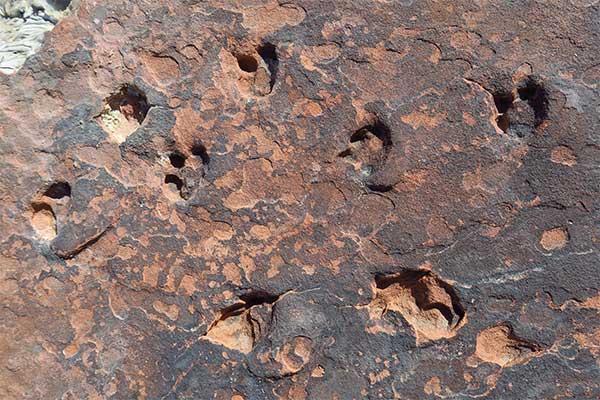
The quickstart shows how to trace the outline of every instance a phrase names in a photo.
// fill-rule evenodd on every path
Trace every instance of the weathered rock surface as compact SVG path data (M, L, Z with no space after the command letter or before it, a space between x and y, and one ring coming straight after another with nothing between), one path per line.
M42 47L13 75L0 74L0 398L5 399L561 399L596 399L600 397L600 199L600 4L597 0L491 1L273 1L267 0L107 1L78 0L44 38Z

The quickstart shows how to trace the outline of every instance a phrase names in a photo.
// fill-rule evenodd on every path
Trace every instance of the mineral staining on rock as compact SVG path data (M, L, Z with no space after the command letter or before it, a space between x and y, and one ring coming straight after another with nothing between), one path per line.
M9 74L17 72L29 57L37 52L41 47L46 33L52 30L59 20L68 14L68 8L70 1L52 0L0 0L0 73Z

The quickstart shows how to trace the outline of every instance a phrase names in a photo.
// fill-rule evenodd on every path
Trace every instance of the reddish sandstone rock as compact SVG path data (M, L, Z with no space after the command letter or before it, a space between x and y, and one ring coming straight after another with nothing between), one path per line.
M13 75L0 75L0 301L0 399L384 399L487 398L492 399L599 398L598 337L600 185L598 2L569 0L527 2L351 1L101 1L73 0L70 10L44 37L43 46Z

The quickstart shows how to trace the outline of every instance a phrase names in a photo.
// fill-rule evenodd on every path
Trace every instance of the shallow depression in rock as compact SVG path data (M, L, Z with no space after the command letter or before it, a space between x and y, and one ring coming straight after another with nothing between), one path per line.
M108 97L105 101L104 107L101 113L97 116L97 120L108 135L109 141L119 144L125 141L127 137L137 130L143 122L150 108L145 94L137 88L129 85L125 85L116 93Z

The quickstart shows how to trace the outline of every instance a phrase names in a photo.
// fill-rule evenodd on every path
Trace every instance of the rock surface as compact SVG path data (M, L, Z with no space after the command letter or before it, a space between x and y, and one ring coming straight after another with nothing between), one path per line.
M81 0L71 2L68 14L44 38L42 47L13 75L0 75L0 300L0 398L5 399L541 399L596 399L600 397L600 200L600 2L596 0L484 1L370 1L259 0L113 1Z

